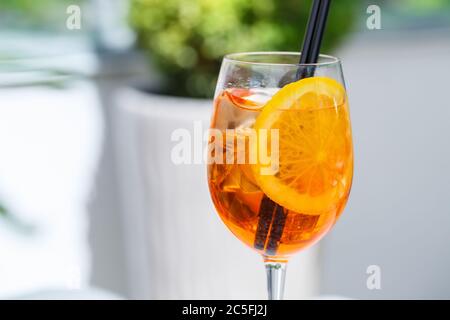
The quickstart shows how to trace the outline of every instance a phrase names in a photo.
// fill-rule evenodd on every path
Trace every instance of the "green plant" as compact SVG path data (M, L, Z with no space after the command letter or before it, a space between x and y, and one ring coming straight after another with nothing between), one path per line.
M131 0L130 23L137 33L138 46L146 51L164 79L162 90L166 94L201 97L210 97L213 89L223 55L232 52L273 50L290 51L299 51L312 1L292 0ZM355 11L358 6L358 1L350 0L338 0L332 4L322 51L327 52L336 46L349 31L355 19Z

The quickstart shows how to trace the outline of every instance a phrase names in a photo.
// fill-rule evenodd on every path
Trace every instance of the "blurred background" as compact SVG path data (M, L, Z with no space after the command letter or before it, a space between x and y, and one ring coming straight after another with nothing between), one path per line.
M170 160L172 131L180 127L192 131L196 122L207 128L216 78L223 54L246 51L299 51L311 2L304 0L77 0L1 0L0 13L0 298L77 298L110 299L265 298L265 274L259 257L241 244L219 221L209 198L203 164L176 166ZM447 247L450 242L450 107L447 96L450 67L450 2L443 0L360 1L340 0L332 4L322 52L341 57L349 95L355 148L355 175L349 203L337 225L319 244L292 259L287 278L286 298L342 297L351 298L450 298L450 252ZM382 288L371 290L367 287L370 266L380 267Z

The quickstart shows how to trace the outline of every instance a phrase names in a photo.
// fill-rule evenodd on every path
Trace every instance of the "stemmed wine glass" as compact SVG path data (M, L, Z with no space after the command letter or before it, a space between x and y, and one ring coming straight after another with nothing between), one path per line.
M262 255L267 273L269 299L282 299L283 295L286 265L291 255L316 243L329 231L341 213L348 199L353 175L353 154L350 119L345 87L339 58L321 54L316 64L299 64L301 54L288 52L252 52L231 54L224 57L217 84L208 142L208 183L213 202L222 220L235 236Z

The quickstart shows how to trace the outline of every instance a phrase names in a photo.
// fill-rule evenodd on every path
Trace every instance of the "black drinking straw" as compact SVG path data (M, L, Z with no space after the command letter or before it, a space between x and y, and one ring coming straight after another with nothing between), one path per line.
M328 14L330 5L330 0L314 0L304 38L299 64L308 64L317 63L320 51L320 48L324 32ZM297 80L304 78L314 76L314 66L311 68L305 67L307 68L300 67L297 72Z
M318 19L320 6L321 6L321 0L317 1L314 1L312 6L304 36L299 63L300 64L305 64L311 61L311 51L316 30L316 24ZM302 77L297 76L298 79Z
M316 23L316 27L313 38L311 48L309 54L309 60L305 63L317 63L320 51L320 48L325 28L329 10L331 0L320 0L320 7L318 13L318 17Z
M259 212L259 219L254 244L254 248L261 250L265 250L266 255L272 255L276 254L282 235L287 216L286 210L264 195L261 202ZM322 40L330 5L330 0L314 0L311 10L305 34L299 64L306 64L317 63L319 55L321 42ZM315 67L309 69L300 66L296 75L296 81L306 77L310 77L314 75Z

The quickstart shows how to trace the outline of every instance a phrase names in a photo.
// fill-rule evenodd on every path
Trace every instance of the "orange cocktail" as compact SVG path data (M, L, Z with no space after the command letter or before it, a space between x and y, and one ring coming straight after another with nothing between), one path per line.
M210 157L216 158L208 164L208 182L214 204L223 222L243 242L263 254L267 260L283 261L292 254L316 242L329 230L341 213L349 196L353 171L353 156L350 121L345 88L334 79L323 77L311 77L288 84L280 89L262 88L249 89L229 88L219 91L216 96L211 127L222 132L220 142L214 134L210 138L210 144L220 144L220 156L217 147L211 148ZM263 162L259 157L261 148L266 148L269 161ZM261 132L267 134L263 140ZM276 137L277 143L272 143Z

